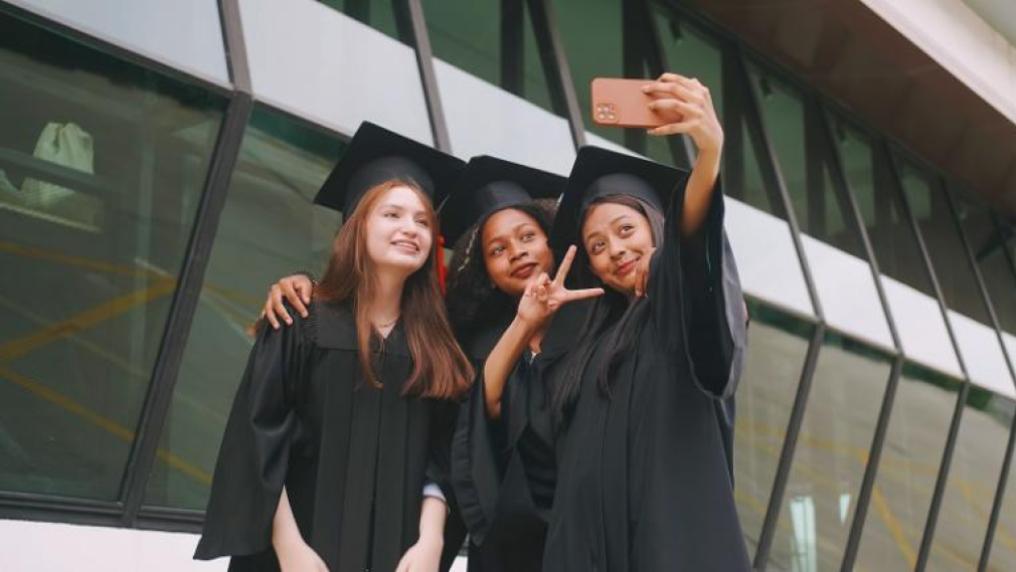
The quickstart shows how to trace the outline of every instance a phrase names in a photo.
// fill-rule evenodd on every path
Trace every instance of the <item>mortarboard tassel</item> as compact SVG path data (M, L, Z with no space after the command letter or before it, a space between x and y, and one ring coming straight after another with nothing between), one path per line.
M446 280L447 270L444 253L445 242L443 234L438 236L438 247L436 255L436 263L439 286L442 295L446 294Z

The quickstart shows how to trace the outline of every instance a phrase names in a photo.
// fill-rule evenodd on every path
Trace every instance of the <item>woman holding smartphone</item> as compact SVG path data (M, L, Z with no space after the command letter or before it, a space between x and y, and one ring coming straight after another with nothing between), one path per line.
M551 240L556 249L579 244L576 284L603 287L607 293L595 301L566 359L551 373L552 407L556 420L557 484L543 563L544 570L567 571L750 570L733 497L729 452L730 420L724 416L724 400L733 395L742 365L746 345L744 305L733 258L723 232L723 200L717 183L723 136L707 90L698 82L675 74L666 74L645 88L659 98L651 105L674 120L651 134L688 134L700 151L690 175L646 160L591 147L580 150L562 201ZM564 276L542 276L522 297L515 320L490 354L483 371L488 382L508 376L529 337L568 299Z
M447 445L457 400L469 386L474 370L454 339L441 302L435 265L437 219L432 205L461 171L461 161L365 122L314 201L343 211L345 220L336 237L327 270L313 291L307 312L289 328L275 330L262 323L228 421L216 468L203 534L195 555L202 560L230 554L230 570L258 570L360 572L364 570L437 571L440 561L447 508L441 490L433 486L447 474Z

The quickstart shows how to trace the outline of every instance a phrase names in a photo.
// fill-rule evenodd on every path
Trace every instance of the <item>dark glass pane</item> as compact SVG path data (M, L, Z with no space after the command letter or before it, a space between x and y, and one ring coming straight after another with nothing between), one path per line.
M903 208L897 186L891 174L891 167L884 153L876 153L873 144L868 137L838 117L834 122L834 135L839 147L848 184L857 202L877 260L882 273L930 296L935 296L921 252Z
M901 570L914 568L959 388L959 382L918 366L906 365L900 380L857 558L857 569L878 570Z
M887 357L852 340L828 333L820 353L789 477L770 557L770 568L778 570L834 570L839 569L856 506L856 502L890 370L890 363Z
M512 45L517 51L513 56L521 59L522 79L521 96L546 109L551 110L551 101L526 4L523 0L488 2L450 2L438 0L423 1L433 51L435 56L494 85L508 88L502 76L502 58L514 54L501 54L502 4L511 4L516 12L512 16L522 32L522 42Z
M1014 403L1010 400L972 385L966 404L962 419L934 537L927 570L941 571L976 568L983 545L1013 416Z
M624 144L624 129L597 126L589 119L590 99L590 83L594 77L624 77L622 30L622 3L611 0L552 0L553 5L556 10L558 30L568 61L581 113L587 130L619 144Z
M258 108L247 128L219 227L175 391L146 498L149 505L204 509L223 428L253 340L247 330L258 314L268 285L300 269L320 274L331 248L332 238L341 221L338 213L312 204L312 200L342 150L342 144L335 136L325 135L281 115Z
M720 46L705 34L687 22L681 22L676 12L671 8L654 2L651 9L653 21L662 47L664 63L668 70L697 79L708 88L721 124L723 120L723 55ZM674 163L670 140L680 146L681 140L677 138L647 137L647 156L668 164Z
M822 153L825 138L822 134L821 115L807 113L804 98L797 90L774 76L761 70L752 69L752 81L757 85L764 122L793 205L801 231L861 258L866 258L853 225L846 222L850 212L846 202L834 186Z
M351 17L395 39L400 40L392 0L319 0L323 3L345 13Z
M146 394L225 103L203 89L173 80L0 12L0 210L0 427L0 489L111 500L117 498L143 400Z
M771 491L786 428L811 335L811 326L752 301L748 306L753 320L749 328L749 343L747 361L736 396L735 454L735 498L749 552L754 554Z
M987 207L960 193L954 193L957 210L957 215L979 268L996 315L1002 328L1008 332L1016 334L1016 275L1006 256L1004 227L996 223L995 217Z
M901 183L909 204L928 249L936 275L940 283L947 306L984 324L990 323L966 253L963 247L957 227L942 187L928 173L909 162L899 160Z

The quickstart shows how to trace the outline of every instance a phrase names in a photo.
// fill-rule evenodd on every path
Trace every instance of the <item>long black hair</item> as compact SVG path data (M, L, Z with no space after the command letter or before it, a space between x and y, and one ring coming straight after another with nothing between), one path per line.
M576 287L603 287L606 294L596 299L587 315L574 346L562 365L562 373L553 384L552 403L555 420L559 426L564 424L577 402L584 374L596 351L604 356L599 359L599 370L596 374L597 385L602 394L609 398L612 394L614 374L623 356L633 350L639 328L648 318L648 306L645 298L629 299L626 295L607 286L592 273L587 252L584 247L579 246L574 267L576 271L575 280ZM582 213L583 222L592 207L598 204L607 203L619 204L634 209L648 219L654 245L659 250L664 239L664 215L658 208L638 198L622 194L601 197L592 202ZM608 336L601 346L600 340L603 335Z
M449 267L446 303L450 320L457 337L462 341L477 332L511 318L518 302L495 286L486 271L482 241L482 227L489 218L489 214L472 226L454 245ZM557 204L556 199L538 199L530 203L506 207L518 210L533 218L548 238Z

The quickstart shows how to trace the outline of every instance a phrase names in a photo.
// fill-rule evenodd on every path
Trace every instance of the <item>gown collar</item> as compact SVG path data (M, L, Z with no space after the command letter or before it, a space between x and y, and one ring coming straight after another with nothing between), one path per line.
M315 304L312 315L315 322L316 344L320 348L358 351L357 335L354 315L348 303L323 302ZM384 349L385 353L407 357L411 357L406 339L403 321L401 317L390 332L387 338L380 340L376 337L374 343L380 342Z

